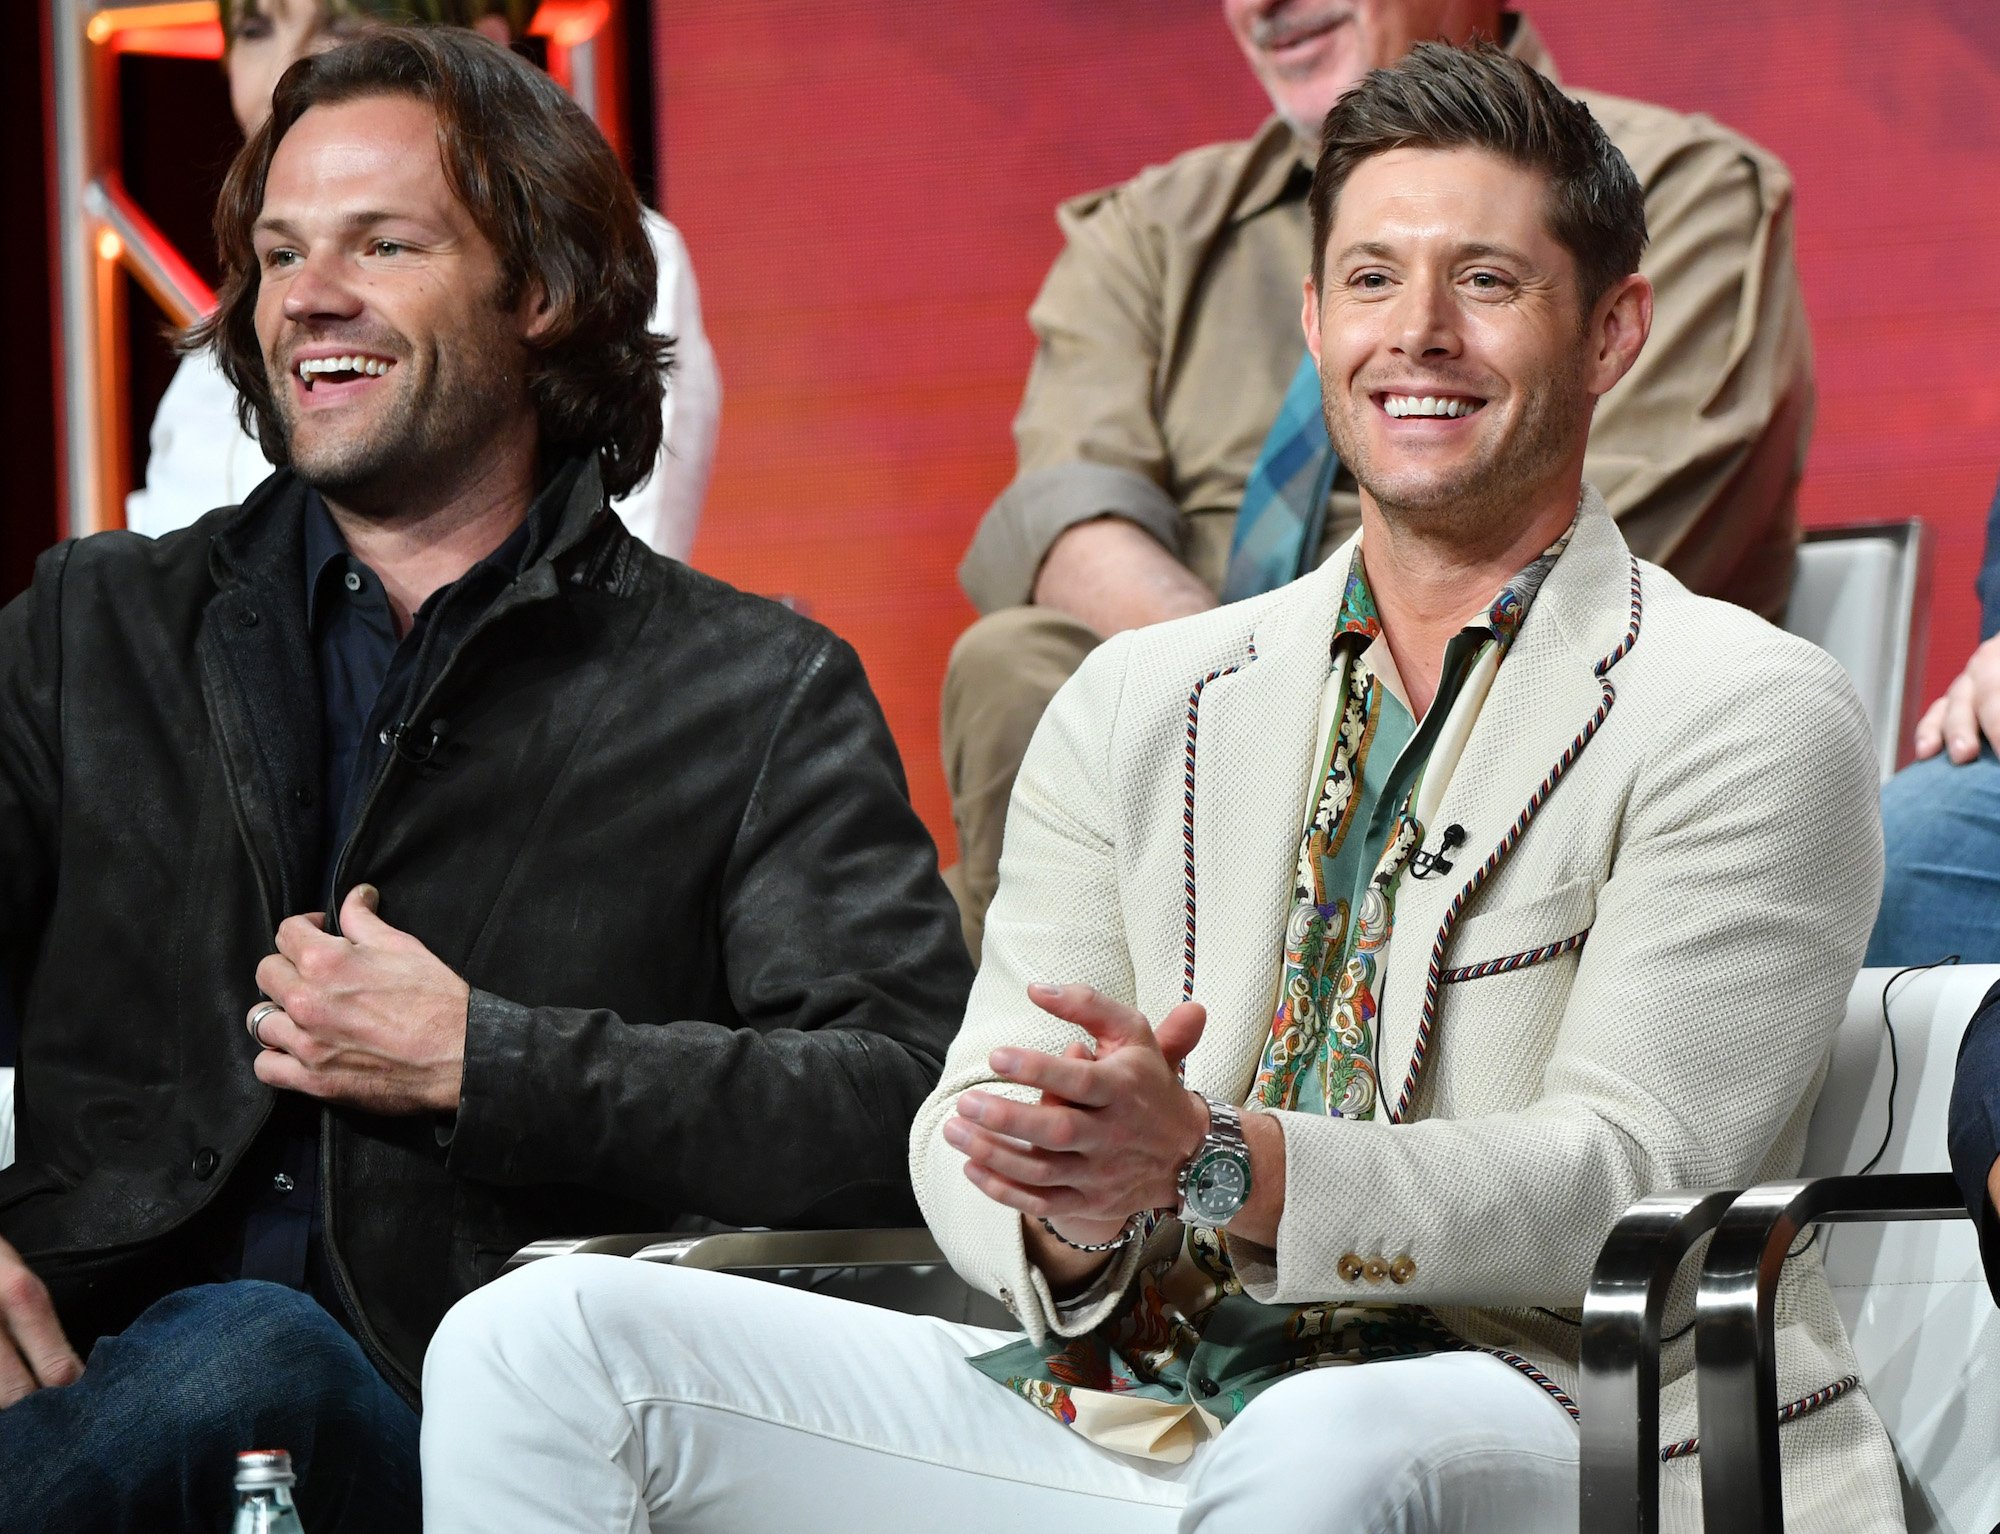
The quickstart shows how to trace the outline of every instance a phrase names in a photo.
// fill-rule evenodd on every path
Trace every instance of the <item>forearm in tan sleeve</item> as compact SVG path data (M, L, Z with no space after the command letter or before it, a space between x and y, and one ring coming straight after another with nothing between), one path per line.
M1182 510L1169 491L1170 455L1155 412L1157 370L1163 349L1163 269L1155 240L1120 190L1068 203L1057 215L1067 241L1028 316L1039 344L1015 425L1018 454L1017 477L988 511L960 568L961 585L982 612L1028 601L1036 572L1050 545L1067 527L1110 515L1137 523L1176 555L1180 554Z

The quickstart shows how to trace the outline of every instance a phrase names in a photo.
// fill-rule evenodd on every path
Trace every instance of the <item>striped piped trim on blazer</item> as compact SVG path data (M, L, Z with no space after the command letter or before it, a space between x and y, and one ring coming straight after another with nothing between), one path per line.
M1580 949L1588 939L1590 929L1587 928L1568 937L1547 945L1443 972L1439 978L1441 984L1446 985L1484 978L1529 967Z
M1780 1426L1821 1408L1849 1393L1859 1385L1858 1375L1848 1374L1810 1394L1780 1407L1776 1417ZM1697 1434L1660 1449L1660 1459L1664 1463L1699 1452L1700 1438Z
M1636 643L1642 623L1643 603L1639 561L1630 558L1630 604L1628 629L1619 644L1593 667L1603 695L1595 712L1548 773L1503 838L1455 896L1434 940L1425 982L1425 992L1410 1066L1388 1121L1402 1123L1413 1102L1430 1047L1444 976L1444 954L1466 905L1511 852L1543 804L1604 723L1616 701L1616 692L1608 674Z
M1255 641L1249 643L1245 660L1212 671L1195 683L1189 693L1186 715L1183 824L1185 929L1184 934L1184 971L1181 998L1184 1002L1192 998L1195 975L1197 912L1195 848L1195 789L1200 700L1206 686L1221 677L1232 674L1257 660Z

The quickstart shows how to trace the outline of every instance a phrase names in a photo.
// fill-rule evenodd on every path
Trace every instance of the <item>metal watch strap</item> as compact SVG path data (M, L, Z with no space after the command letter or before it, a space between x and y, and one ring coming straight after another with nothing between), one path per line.
M1200 1093L1209 1110L1209 1126L1201 1143L1179 1170L1176 1181L1176 1190L1180 1200L1179 1217L1185 1222L1189 1217L1187 1196L1190 1176L1206 1155L1216 1151L1230 1151L1248 1161L1249 1149L1242 1131L1241 1112L1236 1106Z

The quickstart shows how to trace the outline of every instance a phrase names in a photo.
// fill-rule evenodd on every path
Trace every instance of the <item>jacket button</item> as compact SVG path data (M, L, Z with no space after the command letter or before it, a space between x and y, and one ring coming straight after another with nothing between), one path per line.
M256 627L260 618L254 609L247 608L239 610L237 617L238 624L246 629Z
M311 809L316 797L312 788L306 785L299 785L294 790L294 801L302 809Z
M1218 1393L1220 1387L1213 1379L1205 1376L1197 1376L1193 1382L1196 1390L1202 1397L1212 1397Z
M194 1155L191 1162L191 1170L196 1178L205 1180L213 1175L220 1163L220 1156L213 1148L201 1147Z
M1337 1274L1343 1282L1351 1284L1359 1281L1363 1273L1363 1264L1357 1255L1351 1252L1339 1257L1336 1267Z
M1381 1257L1372 1257L1363 1264L1363 1276L1369 1284L1379 1284L1389 1276L1389 1266Z
M1398 1285L1406 1285L1414 1276L1417 1270L1414 1260L1406 1253L1400 1255L1389 1263L1388 1272L1391 1281Z

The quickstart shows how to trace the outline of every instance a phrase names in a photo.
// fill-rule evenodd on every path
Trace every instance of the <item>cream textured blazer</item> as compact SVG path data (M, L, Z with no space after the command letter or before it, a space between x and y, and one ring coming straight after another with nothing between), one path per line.
M1401 880L1379 1022L1383 1105L1396 1113L1361 1123L1285 1112L1286 1204L1275 1250L1231 1240L1238 1273L1258 1300L1422 1303L1469 1343L1502 1355L1568 1404L1578 1372L1577 1315L1598 1250L1620 1211L1654 1190L1746 1184L1794 1174L1831 1041L1872 924L1882 877L1876 770L1863 713L1844 674L1826 654L1635 559L1592 489L1573 540L1538 594L1426 830L1429 851L1449 824L1467 833L1448 875ZM1280 592L1107 641L1062 691L1038 728L1014 792L983 961L962 1032L912 1131L913 1178L930 1225L960 1274L1009 1305L1030 1333L1087 1331L1116 1301L1061 1323L1043 1276L1027 1262L1018 1216L976 1191L939 1129L960 1091L993 1085L986 1055L1002 1042L1057 1052L1078 1033L1026 1000L1029 981L1085 982L1158 1018L1185 996L1206 1004L1209 1023L1186 1068L1191 1087L1241 1102L1275 1013L1283 934L1346 558L1343 553ZM1782 1435L1790 1527L1848 1531L1903 1528L1893 1453L1864 1391L1814 1249L1789 1263L1778 1312L1781 1400L1801 1407ZM1691 1335L1663 1358L1664 1526L1692 1534L1700 1525Z

